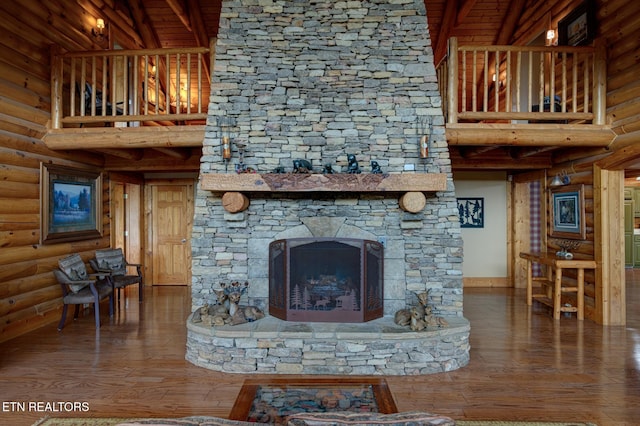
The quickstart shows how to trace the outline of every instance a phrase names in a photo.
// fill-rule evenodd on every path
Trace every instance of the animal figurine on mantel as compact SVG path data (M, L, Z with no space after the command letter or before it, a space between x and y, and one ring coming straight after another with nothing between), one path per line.
M312 169L312 166L310 161L303 159L297 159L293 160L293 173L311 173Z
M348 154L347 157L348 166L347 167L347 173L352 174L360 174L361 172L358 162L355 155L353 154Z

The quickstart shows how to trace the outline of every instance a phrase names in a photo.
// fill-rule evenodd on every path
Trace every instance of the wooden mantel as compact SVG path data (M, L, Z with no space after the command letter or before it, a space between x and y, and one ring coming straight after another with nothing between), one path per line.
M217 192L371 192L433 192L446 190L447 186L446 173L417 173L383 174L310 174L286 173L282 174L272 173L261 174L251 173L240 174L230 173L211 173L201 175L200 185L202 189Z

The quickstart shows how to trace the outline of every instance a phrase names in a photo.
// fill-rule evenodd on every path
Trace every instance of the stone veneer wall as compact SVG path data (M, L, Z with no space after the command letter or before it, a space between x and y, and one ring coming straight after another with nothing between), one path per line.
M312 161L318 173L323 163L331 163L337 171L345 170L347 153L356 154L364 173L369 172L369 160L377 160L385 173L402 173L413 166L416 173L447 173L449 190L428 195L425 210L416 214L405 213L398 207L398 194L250 194L251 204L246 211L232 215L221 207L221 195L198 189L193 234L192 309L214 300L212 290L222 282L249 280L248 302L263 307L267 305L268 243L296 232L320 236L329 232L360 233L385 242L385 316L415 300L414 293L429 290L437 315L462 318L462 246L442 111L423 0L327 1L295 1L239 0L223 2L207 128L200 173L226 173L226 167L221 158L218 116L234 120L233 139L247 144L244 163L264 174L281 165L291 172L291 159L302 158ZM430 158L419 159L419 122L426 119L430 122ZM321 227L309 222L319 218L325 221ZM239 152L235 148L230 173Z

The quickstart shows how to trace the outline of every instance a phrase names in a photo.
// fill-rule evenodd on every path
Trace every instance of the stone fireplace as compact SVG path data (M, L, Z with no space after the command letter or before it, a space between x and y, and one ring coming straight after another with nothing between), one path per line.
M232 372L319 374L424 374L455 369L467 364L469 325L462 313L462 245L442 110L423 2L419 0L327 1L241 1L223 1L207 127L204 143L192 238L192 309L215 301L214 292L221 283L250 282L242 303L261 307L268 315L255 323L207 328L188 323L187 359L203 367ZM316 241L358 239L384 246L379 267L382 301L375 319L358 324L346 320L313 322L270 315L270 243L301 240ZM448 328L415 332L392 322L395 311L417 303L415 294L427 291L435 314L448 320ZM221 148L223 132L231 136L232 158L224 161ZM246 199L240 208L229 209L224 196L234 193ZM293 173L295 159L311 162L312 170L307 174ZM417 194L423 205L408 209L402 199L408 194ZM349 153L357 157L360 173L350 175ZM383 171L374 175L373 160ZM308 275L311 280L321 279L319 272ZM316 294L308 300L324 302ZM329 164L334 174L323 174ZM428 145L421 153L421 139ZM251 173L235 174L237 168Z

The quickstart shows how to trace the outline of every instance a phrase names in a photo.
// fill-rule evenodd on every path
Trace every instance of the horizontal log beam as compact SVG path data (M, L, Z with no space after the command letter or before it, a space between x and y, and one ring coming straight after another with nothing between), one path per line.
M293 173L277 174L270 173L264 174L229 174L212 173L201 175L201 189L217 192L235 191L240 192L396 192L419 191L429 192L442 191L447 189L446 175L438 173L393 174L334 174L330 175L316 174L297 174Z
M458 120L553 120L557 121L570 120L591 120L594 118L594 114L590 113L582 113L578 112L574 113L570 112L490 112L479 111L475 112L458 112Z
M159 114L115 115L82 115L65 117L61 119L61 123L70 124L98 123L109 122L124 122L147 121L153 122L160 121L168 122L177 121L206 120L208 116L207 113L181 113L179 114Z
M551 160L539 158L529 158L525 161L512 159L498 159L494 158L490 159L472 159L458 158L452 156L452 170L457 171L470 170L474 171L481 170L504 170L508 171L521 170L533 170L548 169L552 167Z
M90 128L58 129L50 130L43 139L48 148L55 150L80 150L134 148L164 148L201 147L204 139L205 126L200 124L195 126L173 126L169 127L153 126L130 128L111 127L105 128Z
M609 126L605 126L582 124L571 125L555 124L513 124L491 123L458 123L446 125L446 134L449 145L466 145L470 146L489 145L528 146L556 146L566 148L589 147L606 147L614 140L615 134Z

